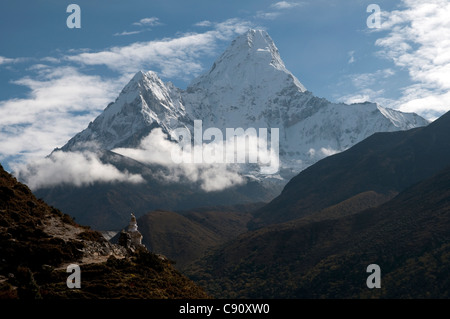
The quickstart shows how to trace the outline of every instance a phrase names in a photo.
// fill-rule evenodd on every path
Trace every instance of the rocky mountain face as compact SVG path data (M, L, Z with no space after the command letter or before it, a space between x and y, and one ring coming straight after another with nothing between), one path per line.
M141 139L148 135L150 131L156 127L161 127L165 132L169 132L185 122L189 122L178 90L172 85L163 83L161 79L152 71L144 73L140 70L124 88L114 103L110 103L104 111L83 131L72 138L61 150L66 151L72 151L88 147L95 143L98 148L105 150L110 150L120 147L137 147Z
M41 200L36 198L27 186L19 182L4 170L0 164L0 299L13 299L106 298L208 298L204 291L176 271L167 259L161 258L145 250L131 252L121 246L109 243L100 233L75 223L72 218ZM82 274L81 289L69 289L66 284L68 274L65 269L70 264L79 264Z

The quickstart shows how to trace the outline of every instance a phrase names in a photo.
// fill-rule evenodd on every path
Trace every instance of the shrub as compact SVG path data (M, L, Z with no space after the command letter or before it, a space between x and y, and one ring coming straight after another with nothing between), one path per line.
M136 252L135 258L135 262L139 264L144 265L153 269L159 272L163 270L164 266L162 262L155 254L151 253L144 249L141 249Z
M91 230L86 230L86 231L79 233L78 236L81 239L89 241L99 242L106 241L106 240L100 232Z
M36 282L30 269L26 267L18 267L16 275L16 279L18 282L18 295L19 299L42 299L40 294L39 287Z

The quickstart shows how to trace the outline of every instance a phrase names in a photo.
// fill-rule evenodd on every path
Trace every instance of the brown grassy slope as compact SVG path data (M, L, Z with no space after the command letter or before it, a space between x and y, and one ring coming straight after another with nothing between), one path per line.
M242 236L206 258L190 273L192 278L204 286L216 297L280 298L450 298L450 213L450 168L429 179L409 188L381 206L338 218L305 222L304 218L288 223L260 229ZM379 264L382 270L382 290L369 290L366 286L366 267L371 263Z
M64 261L75 261L83 256L81 250L85 245L80 241L72 238L63 238L63 236L54 236L55 232L66 229L69 235L69 228L72 234L81 233L89 230L74 223L72 219L58 210L45 204L42 200L38 200L32 193L26 185L20 183L0 167L0 253L1 259L0 274L14 270L17 266L21 265L37 270L43 263L55 266Z
M175 261L177 269L183 269L191 262L203 256L205 252L212 248L222 244L230 240L247 231L247 224L251 217L250 211L255 207L261 207L257 204L251 205L240 205L236 207L221 207L200 209L178 213L165 211L157 211L151 212L138 219L139 231L143 234L143 243L154 252L162 254Z
M320 230L329 226L335 225L340 218L351 215L372 207L377 206L387 200L386 196L371 192L366 192L355 196L339 204L327 208L314 214L289 222L270 226L245 233L235 239L224 245L223 249L219 250L223 264L216 265L214 270L217 274L221 274L222 265L235 264L239 264L241 260L246 260L251 256L256 259L253 261L264 264L272 262L275 259L281 257L287 261L291 258L296 258L299 250L305 254L310 250L310 244L317 241L326 234Z
M40 294L47 299L70 299L74 298L81 299L202 299L210 298L205 292L185 276L176 271L168 261L146 251L141 251L129 258L118 259L111 256L105 263L88 264L81 267L81 289L68 289L65 282L68 275L65 271L47 273L42 272L34 276L40 287Z

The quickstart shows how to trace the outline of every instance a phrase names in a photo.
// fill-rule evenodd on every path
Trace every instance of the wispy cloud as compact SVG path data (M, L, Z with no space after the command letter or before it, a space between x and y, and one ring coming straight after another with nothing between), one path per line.
M237 19L230 19L214 25L214 29L203 33L193 33L185 34L175 38L169 38L144 42L138 42L125 46L117 46L103 51L93 52L86 52L76 55L67 56L66 59L70 61L74 61L84 65L104 65L113 70L123 73L133 70L144 70L151 69L160 71L160 75L164 77L186 78L198 73L204 68L199 62L199 57L204 56L209 56L213 54L219 41L228 40L240 33L245 32L250 26L250 22Z
M133 26L142 27L146 27L148 28L144 29L129 31L118 32L113 34L115 36L126 36L133 35L141 33L145 31L149 31L152 30L148 27L151 27L163 25L157 17L151 17L147 18L144 18L132 24Z
M0 65L7 64L17 63L22 62L29 60L30 59L24 58L9 58L2 56L0 56Z
M387 69L381 69L371 73L363 73L350 75L349 77L351 81L356 88L367 88L371 86L377 82L379 82L384 79L386 79L394 75L395 71L390 68L385 68Z
M273 20L277 18L282 13L278 12L272 12L258 11L256 15L256 18L269 20Z
M337 97L337 101L349 104L366 102L367 101L379 103L380 105L392 107L394 101L391 99L384 98L385 91L383 88L379 89L374 89L375 84L381 87L387 84L391 77L395 75L395 71L389 67L385 69L381 69L374 72L353 74L345 77L345 82L350 82L355 90L352 93Z
M201 21L197 23L194 24L194 26L203 27L209 27L213 25L213 23L212 22L207 20L202 20L204 21Z
M45 57L40 60L43 62L57 63L61 62L59 58L53 57Z
M114 149L113 151L117 153L134 159L143 163L163 165L171 174L164 173L154 177L170 183L186 180L192 183L199 183L201 188L206 192L217 191L245 183L244 179L238 172L235 166L227 164L209 164L203 163L199 164L189 163L182 163L176 164L171 160L172 152L184 152L179 145L170 141L161 129L155 129L145 138L141 142L140 147L136 149L124 148ZM205 144L203 146L212 148L214 146Z
M0 65L3 64L11 63L13 60L14 59L3 57L4 56L0 56Z
M131 35L138 34L144 31L142 30L138 30L136 31L124 31L120 33L115 33L114 36L126 36Z
M356 61L354 54L355 56L355 51L353 50L348 52L349 57L348 64L351 64L355 62L355 59Z
M274 20L282 15L283 13L288 12L286 9L290 9L304 5L304 3L302 2L296 2L280 1L270 5L270 9L268 10L258 10L255 17L258 19L269 20Z
M388 32L387 36L382 36L376 41L376 45L381 48L379 55L393 61L396 66L408 70L410 79L414 82L411 86L403 88L403 97L397 106L401 111L420 112L428 112L433 111L441 113L450 109L450 42L449 38L450 30L450 2L445 0L432 0L425 2L420 1L404 0L402 9L384 13L381 28L376 31Z
M15 84L27 87L29 92L27 97L0 101L0 125L2 134L0 134L0 146L1 152L0 159L21 154L23 160L29 160L48 155L53 148L63 145L74 133L84 128L88 122L100 112L115 96L120 88L115 80L106 80L98 76L85 75L72 67L47 67L41 65L34 71L38 73L34 78L30 76L14 81Z
M271 5L272 8L279 9L288 9L302 5L304 3L298 2L293 2L283 1L279 1L281 2L277 2Z
M368 101L376 102L384 106L406 112L415 112L430 120L434 120L444 113L450 110L450 41L448 35L450 31L450 23L448 19L450 15L450 2L441 0L432 0L425 2L403 0L400 9L389 12L381 10L382 16L381 28L367 30L372 34L381 34L374 44L380 49L376 53L377 57L392 61L394 66L369 73L354 74L345 78L346 82L350 81L355 92L335 97L338 101L349 103ZM386 97L386 92L390 83L395 82L396 76L400 77L405 69L408 75L407 80L403 87L397 89L401 96L391 97ZM355 61L354 52L349 51L349 64Z
M386 105L386 100L381 101L380 98L384 93L384 90L377 90L377 91L370 88L364 88L359 90L358 91L358 92L342 96L338 98L338 102L342 102L347 104L358 103L362 103L370 101L371 102L376 102L382 105Z
M140 20L137 22L133 23L133 25L140 26L158 26L163 24L159 21L159 18L155 17L150 17L148 18L144 18Z
M107 183L116 182L126 182L135 184L145 182L140 174L132 174L127 171L119 171L114 165L102 163L96 154L88 151L82 152L67 152L57 151L45 158L41 158L27 164L15 165L14 170L16 175L32 189L34 190L45 187L50 187L58 185L73 185L78 187L83 186L90 185L97 182Z

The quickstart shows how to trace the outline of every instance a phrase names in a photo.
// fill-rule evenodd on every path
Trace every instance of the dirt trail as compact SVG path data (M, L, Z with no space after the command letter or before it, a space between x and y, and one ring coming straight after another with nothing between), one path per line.
M49 235L67 240L73 240L78 239L77 236L82 232L86 230L81 227L68 224L63 222L60 218L56 218L52 217L45 220L44 225L43 231Z
M48 218L44 223L43 231L49 235L62 239L66 241L73 240L82 241L85 246L82 259L69 263L65 263L59 266L57 269L66 269L71 264L76 264L80 266L88 264L106 262L109 257L113 256L118 259L125 258L126 252L125 248L108 242L109 241L102 242L98 242L83 240L78 237L78 235L86 230L85 228L68 224L57 218Z

